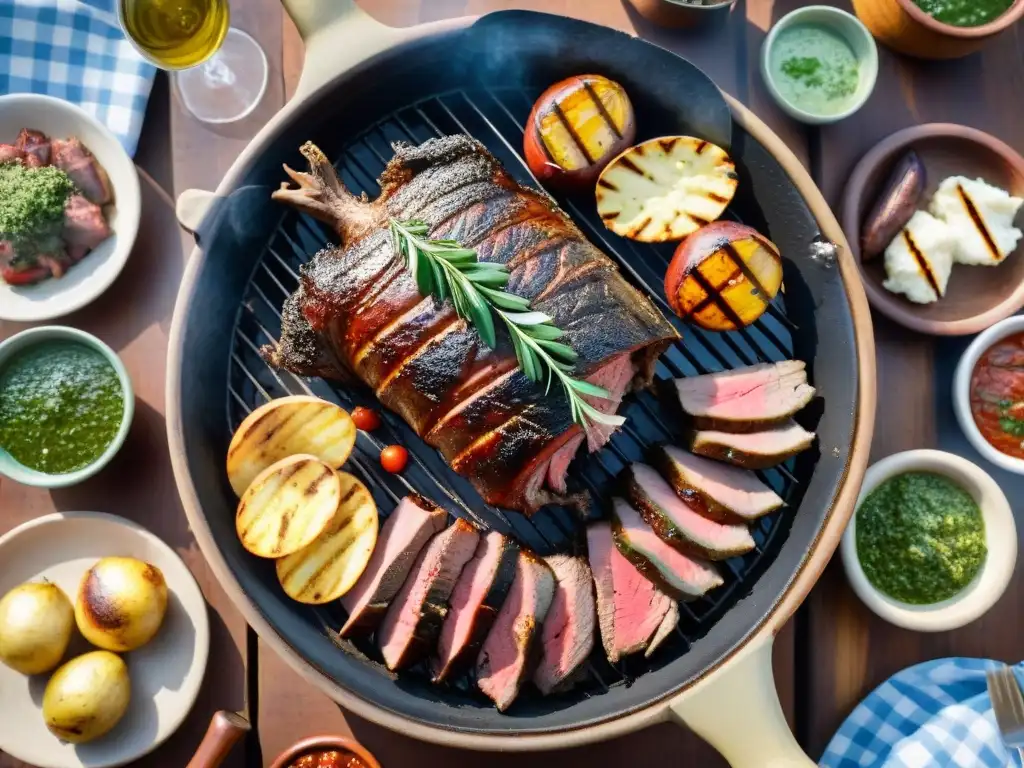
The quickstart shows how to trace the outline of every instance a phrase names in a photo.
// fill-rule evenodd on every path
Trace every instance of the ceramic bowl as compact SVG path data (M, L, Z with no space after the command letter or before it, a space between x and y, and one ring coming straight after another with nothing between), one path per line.
M846 12L830 6L815 5L797 9L787 14L776 22L762 44L760 65L762 77L772 97L787 114L801 122L811 124L827 124L837 122L857 112L869 98L875 86L878 70L878 57L877 48L869 31L856 17ZM849 108L842 112L831 115L821 115L809 112L789 102L777 87L770 66L772 48L782 31L797 25L808 25L826 28L843 38L850 47L859 63L860 78L857 90Z
M983 436L973 418L970 402L970 386L972 374L979 359L992 345L1011 335L1024 332L1024 316L1014 316L1001 321L976 337L962 354L953 377L952 401L957 419L962 430L974 448L986 459L1000 468L1019 474L1024 474L1024 460L1010 456L996 449Z
M0 96L0 143L12 143L22 128L38 129L51 138L78 137L108 173L116 200L109 210L108 220L113 234L61 277L26 286L11 286L0 280L0 319L24 322L39 322L66 315L90 303L104 292L121 272L134 245L141 217L141 196L137 171L132 161L112 132L83 109L64 100L36 94L11 94Z
M953 175L980 178L1017 196L1024 196L1024 157L999 139L973 128L952 124L926 124L905 129L890 136L871 149L856 165L847 184L842 202L841 221L859 268L867 296L873 307L896 322L919 332L936 335L964 335L980 332L1024 307L1024 246L1020 246L997 267L954 265L945 296L932 304L916 304L881 287L885 277L884 256L863 263L860 252L860 235L864 220L870 213L894 164L908 151L915 150L925 167L927 187L917 208L924 210L942 180ZM1024 223L1023 211L1016 222L1019 227Z
M73 602L85 572L103 556L129 556L157 566L163 574L168 587L168 608L163 622L155 638L137 650L124 654L131 682L131 701L124 717L108 734L89 743L76 745L61 741L47 730L41 711L41 698L49 675L26 676L0 664L0 751L16 760L41 768L102 768L131 764L160 745L180 726L195 702L205 674L209 650L209 622L204 596L185 563L164 541L134 522L113 515L91 512L67 512L47 515L25 523L0 537L0 596L23 582L46 580L59 586ZM63 661L93 650L77 632Z
M872 465L867 471L857 503L858 507L875 488L892 477L909 472L930 472L946 476L966 490L976 501L983 515L988 553L983 566L973 581L957 595L939 603L922 606L908 604L894 599L875 588L867 578L861 566L856 549L857 512L851 518L840 545L842 560L850 585L861 600L877 615L893 624L907 629L931 632L951 630L968 624L986 613L1003 594L1013 574L1017 553L1017 535L1013 515L1005 495L993 479L982 469L963 458L946 452L921 449L894 454Z
M650 22L662 27L683 29L701 26L714 22L719 23L727 19L737 0L721 0L705 5L700 5L684 0L628 0L638 13Z
M988 24L975 27L958 27L940 22L925 12L912 0L853 0L853 6L856 13L879 41L896 51L924 59L944 59L957 58L971 54L983 48L989 40L1015 24L1024 16L1024 0L1016 0L1006 12Z
M325 735L308 738L298 742L287 749L271 762L270 768L287 768L294 762L305 755L316 752L335 750L352 753L362 761L367 768L381 768L380 764L370 752L358 742L346 737Z
M88 333L73 328L61 326L46 326L23 331L0 343L0 372L5 362L18 352L40 343L54 341L64 341L81 343L100 352L116 371L122 388L124 404L121 425L113 440L101 456L88 466L70 473L58 474L47 474L26 467L16 461L0 447L0 474L27 485L54 489L66 487L79 483L94 475L109 463L121 448L127 436L134 414L134 393L129 375L118 355L102 341Z

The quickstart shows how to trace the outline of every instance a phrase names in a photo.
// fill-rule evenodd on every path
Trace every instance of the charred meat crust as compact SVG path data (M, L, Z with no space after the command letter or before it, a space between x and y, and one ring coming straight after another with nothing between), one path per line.
M627 283L611 260L584 238L574 224L543 194L521 187L479 143L465 136L449 136L414 147L396 144L394 157L381 175L381 197L370 203L345 191L315 146L302 147L311 164L310 174L289 173L299 189L283 188L273 196L332 223L346 245L320 253L302 269L301 287L285 308L280 345L264 354L271 363L304 375L342 377L349 371L374 389L383 403L396 411L461 474L470 479L488 503L529 512L554 495L531 493L531 480L558 448L577 431L564 398L527 379L516 367L515 352L503 328L496 349L487 349L475 331L456 318L451 307L420 296L410 274L395 256L386 225L391 216L425 220L434 236L453 237L477 249L479 259L510 265L509 290L535 300L535 308L549 314L580 358L575 374L584 378L618 354L631 353L638 370L635 387L649 384L655 356L679 336L648 299Z

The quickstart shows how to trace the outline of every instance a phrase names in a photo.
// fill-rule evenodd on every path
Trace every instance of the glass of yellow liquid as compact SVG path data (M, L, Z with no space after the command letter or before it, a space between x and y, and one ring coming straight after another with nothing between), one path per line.
M229 0L118 0L118 17L123 30L140 54L161 69L172 71L176 89L183 104L199 120L210 123L228 123L244 118L254 110L264 94L268 80L268 65L264 51L250 35L230 26Z

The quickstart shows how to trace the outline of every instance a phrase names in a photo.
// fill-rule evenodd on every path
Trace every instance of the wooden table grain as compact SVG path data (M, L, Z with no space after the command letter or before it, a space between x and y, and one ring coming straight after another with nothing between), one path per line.
M140 766L184 766L214 709L246 710L257 729L231 756L228 766L265 766L290 743L315 733L352 733L375 753L386 768L421 766L513 766L522 756L478 754L422 744L349 715L296 674L247 628L211 575L189 532L170 476L163 422L163 375L168 325L188 243L173 225L171 199L189 187L213 188L255 131L293 94L302 66L302 42L276 0L234 2L234 24L255 35L267 52L272 74L266 98L254 114L238 125L216 128L198 123L180 107L165 77L157 80L136 162L144 171L144 225L128 268L105 298L64 321L100 335L125 358L139 394L139 408L127 447L108 470L79 488L51 493L23 488L0 478L0 532L51 509L89 508L119 513L147 525L173 544L196 574L212 607L213 641L209 675L197 708L181 731ZM793 123L772 103L757 72L760 44L773 21L806 1L740 0L727 26L694 32L669 32L649 25L621 0L359 0L364 8L385 24L400 26L509 8L523 8L574 16L634 33L689 58L769 124L808 167L834 206L854 163L871 145L898 128L922 122L959 122L987 130L1024 150L1024 124L1019 118L1024 81L1021 46L1015 31L1005 33L980 54L958 62L921 64L881 51L879 86L864 110L839 125L818 129ZM836 561L776 642L775 669L783 706L802 743L815 758L850 708L884 678L908 664L947 655L985 656L1017 662L1024 654L1020 576L990 615L958 632L927 635L904 632L875 619L853 596ZM950 374L965 341L930 339L904 330L875 315L880 394L873 459L913 447L941 447L979 460L956 429L949 401ZM594 766L667 764L719 768L726 763L691 733L666 725L598 746L536 756L539 765ZM1014 502L1024 502L1024 480L992 471ZM23 765L0 753L0 768ZM0 322L0 340L19 328Z

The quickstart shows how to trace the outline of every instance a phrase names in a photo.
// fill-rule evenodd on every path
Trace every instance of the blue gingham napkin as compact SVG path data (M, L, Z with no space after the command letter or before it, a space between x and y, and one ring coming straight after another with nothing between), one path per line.
M114 0L0 0L0 94L32 92L62 98L77 104L96 117L116 135L130 155L134 155L156 69L142 58L125 37L118 24Z
M1002 744L986 687L985 670L999 666L998 662L980 659L948 658L919 664L899 672L872 692L851 714L829 744L819 765L825 768L1018 768L1022 762L1014 750L1012 755ZM1019 682L1024 682L1024 664L1013 667Z

